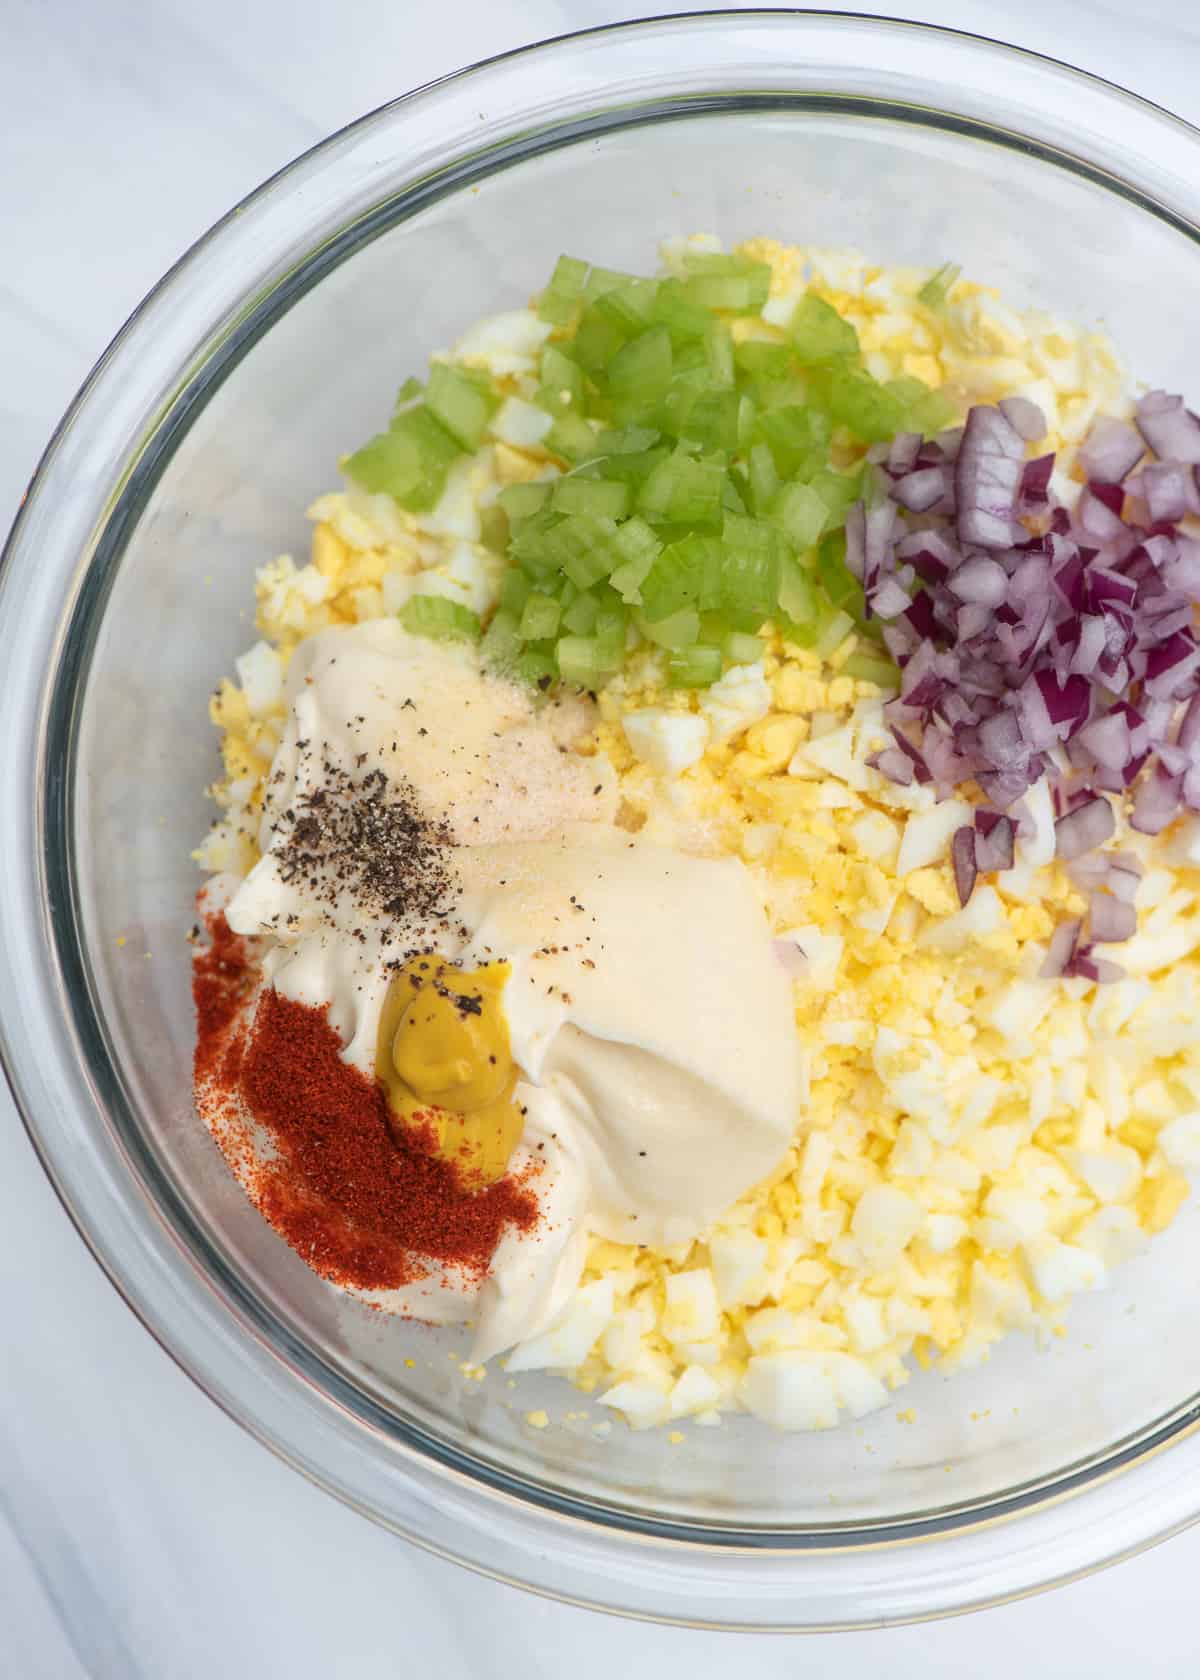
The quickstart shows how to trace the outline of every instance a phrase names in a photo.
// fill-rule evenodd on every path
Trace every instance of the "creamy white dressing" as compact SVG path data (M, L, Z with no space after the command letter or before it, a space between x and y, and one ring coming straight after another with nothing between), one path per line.
M537 1333L553 1321L578 1283L590 1234L661 1247L688 1241L780 1162L794 1135L803 1093L789 979L773 956L765 913L741 861L692 857L631 836L611 824L617 796L610 771L562 750L563 715L536 711L526 696L481 673L469 652L411 638L389 623L325 631L299 647L289 673L290 720L273 768L262 836L264 854L226 910L233 931L267 940L262 980L298 1002L327 1007L348 1061L370 1074L390 961L398 955L394 926L365 916L348 891L316 891L308 877L282 868L280 821L316 765L335 764L407 779L425 812L450 828L454 910L440 924L403 932L467 967L504 959L513 969L503 999L527 1122L513 1170L535 1164L540 1217L532 1231L506 1233L482 1288L435 1264L420 1283L370 1296L380 1306L441 1323L478 1322L474 1358L483 1359Z

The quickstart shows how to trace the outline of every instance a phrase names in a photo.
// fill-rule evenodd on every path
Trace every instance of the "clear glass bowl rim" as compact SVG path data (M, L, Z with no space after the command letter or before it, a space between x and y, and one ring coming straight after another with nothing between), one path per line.
M195 412L263 330L338 260L442 194L583 133L699 111L779 104L935 121L1042 154L1134 200L1200 242L1200 133L1137 96L1051 60L953 31L857 14L760 11L689 14L593 29L501 55L397 99L301 156L214 226L147 297L96 367L50 442L0 562L0 644L14 653L0 680L9 730L0 754L0 841L15 864L0 885L0 1055L31 1139L69 1214L110 1279L159 1342L216 1402L293 1466L375 1520L469 1566L562 1599L636 1615L711 1626L821 1628L906 1620L993 1603L1084 1573L1164 1537L1200 1517L1199 1409L1193 1399L1101 1460L975 1510L947 1511L926 1523L776 1535L690 1531L576 1507L530 1485L481 1477L477 1467L412 1431L392 1441L389 1474L363 1473L361 1432L388 1428L350 1393L322 1393L304 1375L311 1356L279 1331L211 1252L202 1277L193 1233L163 1217L170 1194L125 1147L134 1127L111 1122L124 1102L73 923L71 858L74 715L111 578L140 509ZM412 137L411 176L380 198L369 155L374 136ZM567 91L548 102L525 72L554 58ZM1006 77L1018 61L1024 82L1019 127L1009 128ZM673 69L646 71L643 50L657 36ZM71 486L84 461L98 468L84 493ZM88 1123L98 1107L110 1125L99 1143ZM480 144L479 105L495 101ZM507 1546L513 1562L500 1570L493 1558ZM317 201L295 210L299 187ZM929 73L931 47L946 69Z

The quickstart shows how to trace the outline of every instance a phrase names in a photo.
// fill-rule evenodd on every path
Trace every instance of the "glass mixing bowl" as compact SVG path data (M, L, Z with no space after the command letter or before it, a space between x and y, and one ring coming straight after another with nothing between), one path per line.
M203 787L217 765L207 694L249 639L253 567L306 540L305 505L334 479L339 454L373 431L403 376L480 315L522 303L563 249L615 265L647 268L664 234L718 230L728 240L764 233L821 246L854 245L882 261L932 265L951 257L1016 300L1104 322L1146 380L1200 392L1200 343L1191 303L1200 279L1200 134L1147 103L1045 59L956 34L868 18L778 12L692 16L591 32L501 58L406 97L305 155L220 223L154 291L103 358L51 443L7 550L0 583L0 990L6 1062L30 1134L74 1220L125 1299L218 1404L311 1478L386 1526L473 1567L569 1599L629 1613L705 1624L783 1628L855 1625L923 1616L1010 1597L1110 1561L1189 1522L1200 1512L1200 1319L1193 1304L1200 1226L1186 1213L1147 1257L1074 1312L1070 1338L1043 1351L1013 1340L985 1368L950 1381L918 1374L892 1409L825 1435L778 1436L750 1419L692 1432L678 1445L620 1427L594 1438L595 1406L552 1378L470 1382L451 1336L360 1310L317 1280L249 1207L193 1114L187 931L197 882L188 853L208 823ZM594 1417L531 1428L526 1414L592 1410Z

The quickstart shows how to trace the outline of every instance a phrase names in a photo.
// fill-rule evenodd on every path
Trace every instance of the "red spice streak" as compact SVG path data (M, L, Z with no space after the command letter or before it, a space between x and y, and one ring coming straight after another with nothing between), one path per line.
M206 917L209 945L196 952L193 962L193 995L197 1017L197 1040L194 1062L195 1079L198 1083L209 1080L217 1074L227 1046L228 1035L251 992L253 983L245 941L231 931L223 912Z
M249 1190L264 1216L314 1269L335 1283L365 1289L394 1288L424 1276L423 1256L452 1264L468 1274L483 1277L506 1225L529 1230L538 1218L537 1198L510 1177L474 1195L463 1190L455 1169L443 1160L396 1145L388 1125L386 1098L377 1083L341 1060L341 1042L322 1009L304 1006L267 989L261 996L247 1042L226 1055L229 1028L245 995L245 970L236 1002L229 969L213 964L229 991L208 991L212 971L199 969L212 952L197 960L198 1071L217 1072L227 1093L238 1090L254 1117L269 1131L281 1158L253 1170ZM232 1155L229 1144L217 1130L217 1141Z

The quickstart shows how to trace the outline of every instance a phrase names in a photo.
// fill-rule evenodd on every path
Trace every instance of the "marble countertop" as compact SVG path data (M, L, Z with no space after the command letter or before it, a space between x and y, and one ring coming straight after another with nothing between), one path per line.
M761 1675L821 1674L996 1678L1020 1669L1061 1679L1176 1675L1198 1647L1191 1606L1200 1561L1200 1528L1094 1579L1034 1600L947 1623L793 1641L661 1629L595 1616L476 1579L379 1531L275 1461L199 1393L138 1325L96 1268L53 1197L4 1093L0 1093L0 1271L5 1303L0 1355L0 1671L16 1680L199 1680L240 1675L371 1680L419 1668L456 1676L642 1673L674 1664L703 1680L734 1661ZM401 0L115 0L6 0L0 74L0 227L4 228L0 294L0 528L7 525L49 432L95 357L142 294L205 227L256 183L329 131L414 84L524 41L649 10L608 0L446 0L436 9ZM1113 0L927 0L912 15L1025 44L1106 75L1199 122L1200 12L1187 0Z

